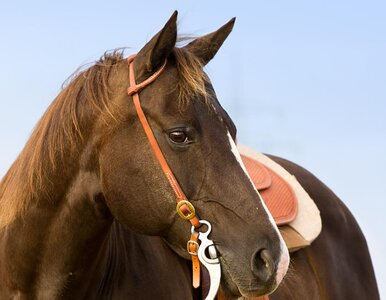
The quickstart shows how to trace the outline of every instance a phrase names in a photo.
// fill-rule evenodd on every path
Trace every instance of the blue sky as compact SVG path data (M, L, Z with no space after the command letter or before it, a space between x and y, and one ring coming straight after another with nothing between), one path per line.
M235 29L219 53L207 68L219 98L238 126L239 141L258 150L281 156L294 161L310 170L338 194L355 215L368 240L382 296L386 299L386 235L380 222L386 210L386 21L386 3L381 1L183 1L136 1L133 5L127 1L31 1L8 1L0 5L0 55L1 59L0 84L0 177L4 174L23 146L37 121L60 89L62 82L81 65L95 61L106 50L129 45L134 53L161 27L175 9L179 10L179 32L199 35L215 30L233 16L237 17Z

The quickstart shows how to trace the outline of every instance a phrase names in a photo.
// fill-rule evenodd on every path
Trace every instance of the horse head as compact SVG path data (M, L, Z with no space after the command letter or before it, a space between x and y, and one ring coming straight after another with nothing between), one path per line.
M222 290L228 295L252 297L271 292L277 287L287 270L289 259L286 247L271 216L251 181L241 160L235 145L236 129L230 118L218 102L211 84L203 68L214 56L233 28L234 19L213 33L198 38L181 48L176 47L177 32L176 23L176 12L161 30L139 52L132 63L136 81L141 82L153 75L166 62L165 68L157 79L139 91L143 111L160 148L176 179L189 200L194 206L199 218L209 221L212 226L211 238L215 243L222 267ZM129 69L127 61L122 60L110 71L108 82L111 92L109 97L111 112L115 117L109 122L104 118L97 119L94 129L95 155L100 176L101 188L107 207L116 220L128 228L142 234L162 236L169 246L180 256L189 259L186 244L190 237L191 225L179 217L176 211L175 195L154 154L138 118L131 96L126 93L129 83Z

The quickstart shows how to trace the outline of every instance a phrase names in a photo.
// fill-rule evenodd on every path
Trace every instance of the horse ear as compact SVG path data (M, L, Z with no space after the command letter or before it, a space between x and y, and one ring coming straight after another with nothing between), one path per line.
M177 11L175 11L167 22L161 30L139 51L135 59L134 64L135 71L137 79L142 79L153 73L163 64L165 60L171 53L176 44L177 32L177 27L176 23L177 17Z
M236 17L231 19L231 20L216 31L213 32L201 37L194 40L185 47L190 51L194 53L201 61L205 65L213 58L221 46L232 30L235 22Z

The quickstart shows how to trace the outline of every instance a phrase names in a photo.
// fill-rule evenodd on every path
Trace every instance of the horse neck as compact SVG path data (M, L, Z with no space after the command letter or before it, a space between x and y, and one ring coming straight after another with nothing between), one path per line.
M11 293L34 295L39 299L53 299L63 292L64 287L81 281L85 283L96 266L95 262L108 232L112 219L103 203L98 197L103 197L98 193L98 180L96 174L89 172L79 172L68 188L64 199L56 202L58 206L49 208L45 205L38 205L31 207L23 217L18 218L3 230L0 241L1 247L0 272L2 278L1 282L8 285L0 288L1 291L12 289ZM80 286L77 292L82 292Z
M85 281L92 275L92 270L96 267L95 263L112 222L112 218L104 203L99 184L99 180L93 156L93 142L90 134L83 134L84 139L76 151L70 152L59 162L55 173L49 175L50 186L57 188L36 196L24 214L20 215L0 231L0 290L4 296L9 293L10 297L28 295L35 295L39 299L55 299L69 285L75 285L82 282L76 291L81 294L86 287ZM93 116L87 115L79 123L84 123Z
M95 281L89 288L87 298L100 299L192 299L193 295L191 273L188 262L174 253L166 244L161 237L141 235L125 228L115 221L111 227L108 238L106 241L106 250L96 273L102 276L99 281Z

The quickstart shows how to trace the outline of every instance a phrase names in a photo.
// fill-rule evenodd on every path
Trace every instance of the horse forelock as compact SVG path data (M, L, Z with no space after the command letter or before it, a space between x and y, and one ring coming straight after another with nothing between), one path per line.
M209 104L212 96L213 96L210 90L207 89L207 85L210 83L209 79L203 69L203 65L200 59L196 55L185 48L179 48L175 47L173 51L173 55L176 61L176 66L180 79L177 85L179 93L178 97L179 105L183 107L189 104L192 100L201 99L208 105L208 109L213 107Z

